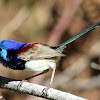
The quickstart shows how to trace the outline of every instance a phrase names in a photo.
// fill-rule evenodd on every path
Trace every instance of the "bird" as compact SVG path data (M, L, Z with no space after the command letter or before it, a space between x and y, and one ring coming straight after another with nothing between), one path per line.
M25 79L23 80L28 80L32 78L43 74L49 71L49 67L50 68L54 69L52 71L51 79L49 84L48 89L52 87L52 85L53 81L56 68L56 63L61 59L59 58L63 57L67 55L63 54L63 51L66 47L66 45L72 42L81 36L93 30L99 26L100 26L100 22L97 22L97 23L93 25L81 32L75 36L71 38L65 42L56 46L51 46L35 42L29 43L23 43L18 41L12 40L4 40L0 41L0 63L6 67L7 67L14 70L24 70L37 71L41 71L40 73L32 76Z

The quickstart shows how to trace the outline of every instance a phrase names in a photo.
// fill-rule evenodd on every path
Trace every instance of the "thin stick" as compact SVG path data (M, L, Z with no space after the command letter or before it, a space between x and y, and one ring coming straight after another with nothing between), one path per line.
M49 70L48 69L42 72L32 76L25 79L26 80L28 80L37 76L47 73Z

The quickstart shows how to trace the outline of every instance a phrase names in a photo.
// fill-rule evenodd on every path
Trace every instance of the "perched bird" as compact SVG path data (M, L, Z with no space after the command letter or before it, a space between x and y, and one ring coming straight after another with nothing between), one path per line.
M66 56L62 53L64 48L66 48L66 45L70 43L78 38L84 34L94 29L100 25L100 22L98 22L80 33L67 41L59 45L53 47L53 46L44 45L39 43L23 43L18 41L10 40L6 40L0 41L0 63L1 63L5 66L12 69L17 70L25 70L38 71L42 71L42 72L36 75L32 76L28 78L25 79L27 80L33 77L46 73L49 69L50 66L53 70L50 83L49 85L49 89L51 87L53 80L55 72L56 67L56 63L60 58L62 56Z

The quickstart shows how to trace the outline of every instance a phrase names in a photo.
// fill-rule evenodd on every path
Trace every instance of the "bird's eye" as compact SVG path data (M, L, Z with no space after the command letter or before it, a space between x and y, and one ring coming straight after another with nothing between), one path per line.
M2 51L1 47L0 50L1 51Z

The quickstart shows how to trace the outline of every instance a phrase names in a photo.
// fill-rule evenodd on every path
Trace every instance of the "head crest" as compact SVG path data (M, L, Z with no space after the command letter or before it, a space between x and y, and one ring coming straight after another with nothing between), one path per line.
M7 50L9 49L13 49L14 50L18 49L24 45L26 43L18 42L20 41L8 40L2 40L4 41L0 41L0 47Z

